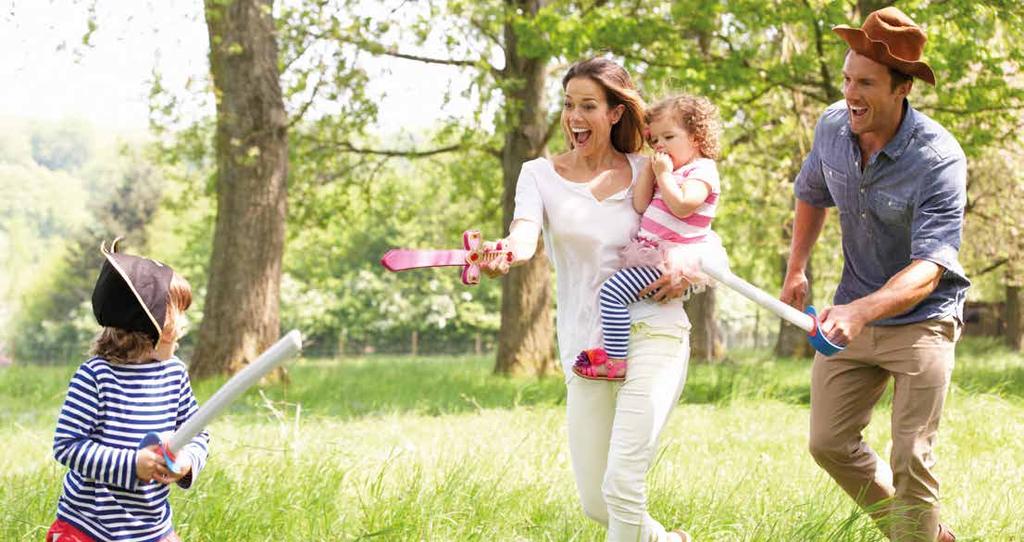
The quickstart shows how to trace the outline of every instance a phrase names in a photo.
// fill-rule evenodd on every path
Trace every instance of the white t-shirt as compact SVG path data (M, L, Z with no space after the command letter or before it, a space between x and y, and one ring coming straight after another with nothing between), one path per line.
M587 183L572 182L558 174L549 159L539 158L524 163L518 179L513 220L529 220L541 226L547 253L556 271L557 333L560 360L567 378L571 374L571 366L581 350L601 346L600 316L598 302L598 294L601 284L618 269L620 264L619 252L637 233L640 218L633 208L632 191L639 174L646 165L646 158L637 154L626 154L634 175L629 187L601 201L595 199ZM663 304L650 301L641 301L630 306L632 322L642 322L654 329L672 329L673 334L686 333L690 325L682 306L682 301L677 299Z

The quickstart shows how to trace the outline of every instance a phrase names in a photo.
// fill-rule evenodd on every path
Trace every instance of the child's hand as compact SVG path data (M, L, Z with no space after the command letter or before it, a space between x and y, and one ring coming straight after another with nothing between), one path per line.
M666 153L656 152L652 161L652 167L656 178L667 173L671 173L673 169L673 165L671 157Z
M159 447L155 444L139 450L138 451L136 461L136 473L139 480L145 482L152 482L158 466L164 463L162 455L157 452Z
M137 478L144 482L156 482L164 484L170 484L176 482L188 474L191 469L190 457L185 454L178 463L179 473L175 474L167 468L166 462L157 445L153 445L137 451L136 468Z
M161 460L160 464L157 465L153 479L155 481L167 485L174 483L178 481L189 473L191 469L191 458L187 453L178 458L177 465L179 469L178 473L171 472L167 467L165 461Z

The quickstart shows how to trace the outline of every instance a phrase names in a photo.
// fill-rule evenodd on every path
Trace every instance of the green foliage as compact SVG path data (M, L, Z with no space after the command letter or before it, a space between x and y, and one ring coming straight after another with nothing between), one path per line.
M25 213L39 213L55 205L68 204L51 212L66 228L56 237L46 222L38 222L23 235L29 238L34 236L46 239L60 257L48 261L52 264L39 270L28 280L20 281L20 289L9 298L19 309L11 324L10 337L15 358L25 360L44 360L76 357L87 349L89 339L97 330L89 302L95 277L102 262L99 246L102 241L110 241L119 236L127 237L122 247L131 252L146 254L146 229L161 200L161 178L130 147L121 147L116 161L94 166L83 165L82 173L94 177L88 184L103 187L90 193L90 199L70 189L48 201L26 201ZM8 182L17 182L17 176L5 177ZM64 182L74 188L74 183L64 178ZM80 217L73 223L65 223L76 216ZM85 210L80 206L83 201L87 203Z
M668 2L550 0L534 16L499 1L394 2L379 6L356 0L279 3L276 14L283 88L290 115L289 221L282 300L283 326L302 328L326 352L341 342L385 350L405 348L416 330L425 348L471 344L478 333L487 341L497 327L498 284L487 281L476 289L460 286L455 268L385 274L376 262L386 249L397 246L441 248L456 246L462 229L478 226L488 238L500 236L502 187L500 151L512 127L504 96L521 82L503 76L504 47L514 47L527 57L552 57L548 94L557 97L562 70L572 61L595 54L610 54L628 66L649 102L679 90L708 95L720 108L726 125L721 168L725 195L714 227L723 236L736 272L770 291L778 287L792 212L792 181L811 145L814 123L825 106L841 97L841 67L846 45L828 29L835 23L860 24L850 0L767 3L751 0L687 0ZM1021 281L1019 139L1024 84L1020 76L1023 11L1018 3L910 0L898 3L930 36L926 57L940 77L937 88L916 83L911 103L947 126L962 143L971 160L970 199L963 258L970 276L1007 261L976 280L972 296L998 300L1004 284ZM20 267L0 264L0 287L10 319L14 293L31 294L22 321L73 322L85 287L66 280L89 267L63 239L100 236L76 200L111 201L115 179L127 178L117 160L101 160L86 128L69 122L0 134L0 187L15 196L0 202L0 251ZM193 316L201 318L215 211L212 118L189 118L190 111L210 111L216 99L208 80L190 80L186 89L170 89L155 72L151 98L152 129L159 142L132 160L140 169L151 163L160 170L161 204L144 229L149 253L171 264L190 280L197 294ZM376 124L379 107L362 60L367 55L415 57L461 73L465 84L452 90L476 101L463 118L447 118L425 133L383 133ZM836 221L831 219L814 255L818 303L830 296L842 266ZM557 119L559 100L549 100L549 118ZM563 151L557 129L548 150ZM505 24L515 33L515 44L506 43ZM420 155L431 148L450 152Z
M51 170L74 170L81 166L90 158L91 148L91 136L88 128L84 123L76 121L66 121L57 125L40 125L33 132L30 137L31 150L33 159L37 164Z

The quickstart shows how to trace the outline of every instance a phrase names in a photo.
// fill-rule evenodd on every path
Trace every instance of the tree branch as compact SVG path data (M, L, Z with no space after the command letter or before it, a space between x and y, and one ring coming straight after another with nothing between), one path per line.
M308 101L305 102L297 113L291 119L288 124L288 129L291 130L304 116L315 100L319 91L324 83L324 78L320 77L317 82Z
M390 157L419 158L423 158L445 153L463 150L466 148L463 144L456 144L428 150L404 150L382 149L373 149L357 147L348 142L342 142L334 143L335 147L340 147L343 151L357 154L372 155ZM322 146L316 150L323 150Z
M811 23L813 27L815 39L815 47L817 54L821 79L818 86L824 91L826 99L832 102L838 100L841 94L833 85L831 73L825 60L824 45L824 40L821 27L816 20L812 20ZM807 0L803 0L803 4L814 13L815 13Z
M550 122L544 137L544 142L545 146L549 142L561 125L561 114L559 113L554 115Z
M1004 265L1008 263L1008 258L1004 258L999 260L982 270L971 275L972 277L976 277L984 275L995 270Z
M403 59L416 61L425 63L447 65L465 67L476 67L476 62L468 60L452 59L442 59L408 54L385 50L379 54ZM374 53L373 49L367 51Z
M471 26L477 30L482 35L487 38L493 43L504 51L505 47L502 41L485 27L482 21L475 19L471 19L470 22Z
M980 113L990 112L1007 111L1024 110L1024 105L996 105L992 106L973 108L955 108L939 106L922 106L921 109L927 112L938 112L956 114L963 114L968 115Z

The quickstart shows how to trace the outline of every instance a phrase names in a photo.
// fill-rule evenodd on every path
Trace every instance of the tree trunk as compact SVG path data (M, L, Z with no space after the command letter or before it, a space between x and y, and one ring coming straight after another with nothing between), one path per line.
M501 318L495 372L503 374L546 374L556 367L553 322L551 311L551 275L543 244L539 243L537 254L528 263L513 268L503 280ZM522 163L540 156L546 147L548 124L546 110L545 87L548 58L527 58L520 55L514 26L508 22L505 26L505 119L508 126L502 151L503 187L503 227L507 230L513 216L517 181ZM522 10L523 14L535 14L548 0L507 0L508 11Z
M210 62L217 102L216 154L217 158L217 212L205 307L196 351L191 369L195 377L237 372L273 343L280 335L279 312L280 282L287 207L287 119L280 87L277 47L271 0L206 0L205 12L210 42Z
M1020 286L1013 286L1007 285L1006 290L1005 312L1006 324L1005 338L1008 345L1013 349L1017 351L1024 351L1024 324L1022 316L1022 294Z
M418 330L413 330L411 334L410 345L411 356L415 357L418 356L419 347L419 343Z
M779 331L774 351L775 355L779 357L790 357L805 358L813 356L814 351L808 342L806 332L780 318ZM813 278L812 263L809 258L806 271L808 282L808 291L805 300L805 305L811 305L813 301ZM785 277L787 262L786 256L780 256L782 276Z
M706 288L704 292L692 296L685 304L685 309L692 326L690 334L690 359L697 361L718 361L724 356L725 350L721 337L720 329L717 324L715 288Z

